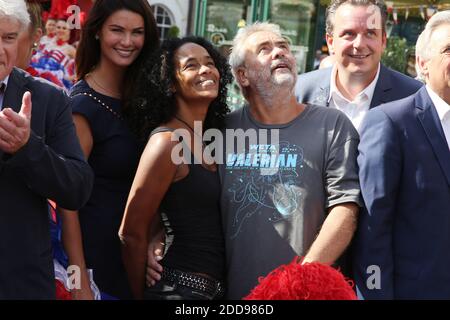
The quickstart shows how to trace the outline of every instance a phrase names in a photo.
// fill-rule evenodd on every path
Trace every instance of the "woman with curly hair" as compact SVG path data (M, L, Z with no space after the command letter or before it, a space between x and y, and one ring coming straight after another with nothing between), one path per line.
M147 0L96 0L83 27L80 41L76 55L76 66L78 81L71 90L73 117L80 143L87 159L94 172L95 178L91 196L86 205L77 212L62 210L63 230L63 241L71 261L82 269L88 268L93 270L94 281L103 293L102 297L128 299L132 297L122 259L120 242L117 236L129 191L135 174L144 145L132 134L127 115L128 102L134 94L133 90L136 85L136 74L143 66L146 58L160 46L157 28L151 8ZM89 289L81 278L81 291ZM90 299L89 293L82 298Z
M228 64L209 42L201 38L189 37L181 39L172 39L164 43L160 51L149 60L139 82L141 94L136 97L136 107L133 118L142 138L150 137L141 159L128 199L119 235L123 245L123 258L133 293L136 298L171 300L176 299L216 299L222 296L225 262L224 243L219 208L220 185L216 164L206 165L203 156L203 152L194 152L194 139L198 145L202 145L202 132L194 131L194 121L196 128L201 123L204 129L212 128L221 129L228 109L226 103L227 87L232 78ZM163 267L162 278L154 286L145 288L145 274L149 233L164 216L166 233L174 237L161 263ZM189 160L177 165L171 155L178 145L177 132L184 132L184 143L187 148L183 158Z

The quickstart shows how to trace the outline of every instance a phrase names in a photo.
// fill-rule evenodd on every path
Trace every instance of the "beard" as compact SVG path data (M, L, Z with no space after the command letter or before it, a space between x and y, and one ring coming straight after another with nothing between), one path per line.
M249 74L249 80L253 83L256 90L262 98L270 99L276 95L277 91L281 90L285 91L286 88L294 89L297 77L296 73L292 72L286 72L280 73L275 70L272 74L271 68L268 67L261 70L251 70Z
M271 75L271 79L270 79L273 84L277 86L284 86L295 85L296 75L295 75L291 72L287 73L281 73L283 74L276 73Z

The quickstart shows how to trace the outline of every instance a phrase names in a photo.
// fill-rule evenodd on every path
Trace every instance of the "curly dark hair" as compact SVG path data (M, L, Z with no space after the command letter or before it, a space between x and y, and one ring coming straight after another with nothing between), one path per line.
M213 60L220 75L219 92L217 97L210 105L203 126L204 131L211 128L223 129L224 125L224 117L230 111L227 105L227 94L228 86L232 80L231 70L226 58L217 51L209 41L199 37L190 36L182 38L175 38L167 40L162 44L160 49L153 54L149 56L144 65L144 69L138 74L137 88L135 88L135 95L129 102L132 107L125 109L128 110L126 117L130 123L130 127L139 138L143 141L147 140L152 130L163 123L167 122L175 116L177 109L175 97L174 93L171 89L176 81L174 56L177 50L186 43L195 43L205 48Z

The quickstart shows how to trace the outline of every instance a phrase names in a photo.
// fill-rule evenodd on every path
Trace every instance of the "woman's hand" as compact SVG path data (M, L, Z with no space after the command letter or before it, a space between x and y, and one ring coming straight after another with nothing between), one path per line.
M164 253L165 242L165 237L164 230L161 230L152 238L148 246L147 255L146 280L147 286L151 286L155 285L155 283L161 279L161 274L163 269L159 261L161 261L163 257Z

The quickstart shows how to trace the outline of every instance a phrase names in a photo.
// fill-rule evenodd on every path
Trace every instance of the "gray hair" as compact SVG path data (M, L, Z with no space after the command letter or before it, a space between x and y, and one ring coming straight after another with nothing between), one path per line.
M263 31L264 32L269 32L281 37L282 37L281 31L279 25L271 23L265 22L256 22L256 23L249 25L238 30L236 35L233 40L231 52L229 58L229 63L234 73L236 69L244 65L245 57L245 43L250 36L255 33Z
M0 18L6 17L15 19L19 22L21 26L21 30L29 26L30 22L31 22L29 13L28 12L26 4L24 0L0 0Z
M416 61L415 66L416 76L416 80L418 80L425 83L425 76L422 72L417 58L421 55L417 53L420 51L418 50L422 50L424 46L425 47L426 47L426 43L424 43L423 36L424 32L422 32L418 37L416 44Z
M433 15L426 25L425 28L419 36L416 43L416 57L419 57L425 60L428 60L432 58L434 54L431 50L435 47L430 44L432 35L435 30L441 26L445 24L450 24L450 10L446 10L437 13ZM425 77L421 71L416 61L416 71L418 71L418 76L423 82L425 79Z
M381 14L382 24L382 31L385 32L386 30L386 23L388 15L386 6L383 0L332 0L330 4L326 10L326 32L328 35L332 35L334 27L334 17L337 10L341 5L348 4L356 6L369 6L373 5L379 8Z

